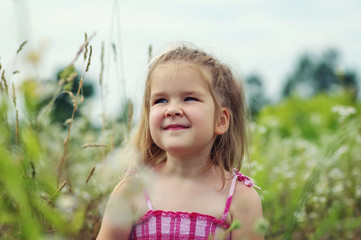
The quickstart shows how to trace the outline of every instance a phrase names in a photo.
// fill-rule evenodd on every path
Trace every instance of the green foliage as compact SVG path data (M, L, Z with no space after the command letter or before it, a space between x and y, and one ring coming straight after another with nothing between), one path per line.
M63 151L62 147L65 138L65 132L55 123L45 125L41 123L30 125L25 122L20 122L19 142L14 141L15 129L15 123L9 123L9 117L13 108L10 101L1 101L0 116L7 116L0 118L0 217L0 225L1 239L42 239L47 236L51 239L59 237L67 239L95 239L100 223L101 217L98 212L102 211L103 202L114 185L110 184L104 188L99 188L91 178L87 185L85 181L92 167L98 164L102 158L102 151L94 149L82 149L82 145L89 141L93 142L100 138L101 133L96 128L89 126L85 119L80 119L74 123L73 131L75 136L71 138L64 173L64 177L59 180L57 172ZM122 131L118 131L119 137L123 138ZM112 149L106 148L104 155ZM115 136L112 141L120 142ZM60 186L65 179L65 187ZM105 141L105 146L112 144ZM115 171L114 176L120 173Z
M103 129L92 126L86 114L72 116L74 105L78 107L81 102L77 97L78 89L86 95L86 88L81 88L79 75L72 64L59 73L58 88L53 92L53 96L44 95L46 83L31 79L24 82L18 95L24 95L24 114L20 121L13 121L17 109L5 87L6 79L2 78L3 84L0 90L0 239L95 239L99 230L104 204L122 172L117 159L116 150L121 148L132 127L132 101L124 103L123 111L115 124L103 117ZM251 159L245 166L249 173L263 189L259 191L262 200L265 219L261 219L254 228L259 232L264 233L270 239L357 239L361 234L361 181L358 173L361 168L360 154L361 144L361 104L355 101L355 93L346 88L338 95L318 94L308 99L293 96L273 105L262 108L257 104L258 115L252 124L253 136ZM61 113L62 124L67 118L67 126L61 126L54 121L50 121L52 110L57 112L64 108L59 102L67 102L71 111ZM338 74L338 78L345 82L344 86L352 86L355 76ZM251 81L257 87L255 93L261 97L260 82L255 78ZM310 65L307 59L302 64L305 76ZM63 173L59 174L59 163L64 160ZM234 220L232 227L242 227Z
M257 119L257 123L270 130L265 135L266 139L275 132L279 133L283 137L299 137L316 141L326 132L333 132L339 126L338 121L339 116L335 113L333 108L338 105L353 106L353 102L350 98L348 94L330 97L324 94L320 94L311 99L307 100L295 96L284 100L276 105L265 107L259 115ZM357 114L360 115L359 111Z
M30 205L31 200L29 194L27 183L23 176L21 162L14 161L12 155L8 150L1 146L0 147L0 186L6 191L2 191L1 196L1 201L6 200L0 205L5 208L0 211L5 212L7 217L4 217L3 221L7 223L7 227L14 230L14 235L8 237L20 237L23 239L39 239L41 235L41 228L40 224L36 219ZM10 205L8 201L12 203Z
M348 95L336 96L319 95L307 100L296 98L286 99L276 105L267 107L262 110L253 126L252 176L257 180L256 184L262 187L261 194L265 217L270 223L270 229L267 236L271 239L356 239L356 236L360 236L361 192L361 182L358 177L361 166L359 149L361 149L361 108L359 103L353 103Z
M63 69L59 74L59 79L62 80L63 80L68 83L71 82L73 82L74 78L78 76L78 73L77 73L73 64L71 64Z
M32 129L24 129L24 131L22 131L22 138L23 148L24 150L27 154L26 155L29 159L36 160L40 159L41 154L41 150L39 141L35 133Z
M32 114L38 110L37 107L42 96L38 89L39 89L39 83L33 79L29 79L23 82L22 88L25 100L26 108L29 114Z
M101 218L100 212L104 211L104 203L115 183L111 182L105 183L100 179L93 180L92 175L96 175L102 167L101 161L116 147L120 145L129 131L127 121L108 129L101 130L91 125L88 117L67 112L65 117L69 120L66 128L49 119L58 95L66 90L67 84L72 84L70 90L73 94L68 93L62 95L71 99L71 109L77 111L83 100L82 95L90 96L93 91L79 80L78 75L73 65L69 65L59 75L58 88L53 92L53 96L47 95L50 83L29 79L24 81L16 96L24 96L24 108L20 119L15 115L18 111L16 103L19 99L13 99L7 88L0 88L0 239L95 239L100 226ZM96 143L103 148L83 148L82 146L91 143ZM121 171L115 167L110 175L117 179ZM59 174L60 162L64 162L62 174ZM3 78L1 84L7 79ZM85 75L83 69L82 78Z

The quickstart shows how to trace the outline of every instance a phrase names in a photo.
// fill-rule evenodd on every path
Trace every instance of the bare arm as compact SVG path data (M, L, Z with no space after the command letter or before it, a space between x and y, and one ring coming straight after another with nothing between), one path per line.
M98 235L97 240L129 239L131 231L134 214L132 203L132 197L131 191L129 191L130 186L129 182L125 182L117 185L111 195L108 201L103 218L101 227Z
M261 233L257 233L255 226L258 220L262 219L263 217L261 201L257 192L254 188L247 187L242 183L237 185L234 197L232 201L231 210L232 220L239 220L241 223L241 228L236 230L232 231L232 239L237 239L260 240L265 238Z

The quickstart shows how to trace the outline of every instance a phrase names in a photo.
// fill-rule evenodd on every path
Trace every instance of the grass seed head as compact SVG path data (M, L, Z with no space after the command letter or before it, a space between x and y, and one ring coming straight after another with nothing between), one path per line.
M150 64L153 58L153 48L151 43L148 48L148 64Z
M18 49L16 54L17 54L21 51L28 41L27 40L23 42L19 47L19 49Z
M101 67L99 79L99 85L102 85L103 78L104 66L104 42L102 42L101 53L101 58L100 56L101 63Z
M73 121L73 119L71 118L67 119L66 119L64 123L64 125L68 125L72 123Z
M3 70L2 73L1 78L4 83L6 93L8 93L8 88L7 81L5 77L5 70Z
M88 41L87 33L85 33L85 40L84 47L85 51L84 54L84 62L86 60L88 51L88 46L89 42Z
M115 43L112 43L112 47L114 56L115 61L116 60L117 52Z
M76 98L75 97L74 94L70 91L63 91L63 93L65 93L69 95L72 100Z
M15 108L16 106L16 95L14 83L12 83L13 95L13 101Z
M90 49L88 61L86 69L85 73L86 72L88 72L91 61L92 51L92 45L90 45Z
M75 71L76 73L75 68L73 64L68 65L66 68L63 69L59 75L59 78L62 79L66 80L68 82L71 80L73 80L73 78L69 78L70 76L74 76L73 74Z
M74 80L78 75L78 73L77 72L73 72L66 78L66 82L73 82Z

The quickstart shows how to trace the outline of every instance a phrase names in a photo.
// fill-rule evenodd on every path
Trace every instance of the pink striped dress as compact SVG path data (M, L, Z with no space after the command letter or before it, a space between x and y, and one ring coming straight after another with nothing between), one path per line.
M229 211L231 202L235 187L236 180L242 181L249 187L254 186L256 187L250 179L240 173L235 169L233 169L233 177L225 207L222 217L218 219L213 216L203 214L194 212L190 213L186 212L174 212L170 211L154 210L149 197L145 191L145 198L149 210L141 219L134 223L131 234L130 239L151 240L166 240L181 239L208 240L211 234L217 239L218 234L227 230L230 225L226 221ZM223 237L222 239L231 239L231 233Z

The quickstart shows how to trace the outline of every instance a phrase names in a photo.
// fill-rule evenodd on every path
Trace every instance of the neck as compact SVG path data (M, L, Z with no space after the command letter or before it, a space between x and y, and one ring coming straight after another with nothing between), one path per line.
M195 157L175 156L167 153L167 159L165 163L161 165L161 170L163 174L168 174L174 176L174 177L189 178L199 177L207 174L208 170L212 168L211 165L210 158L209 154L199 155Z

